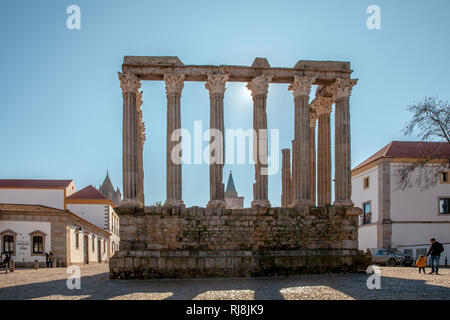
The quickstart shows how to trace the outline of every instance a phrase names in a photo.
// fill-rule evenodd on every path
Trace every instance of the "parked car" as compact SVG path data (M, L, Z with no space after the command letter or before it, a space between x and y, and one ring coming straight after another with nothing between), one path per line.
M413 264L413 258L410 256L397 250L393 249L388 249L388 251L394 254L403 256L403 262L402 264L406 266L412 266Z
M405 265L410 266L413 262L412 258L399 251L392 249L376 248L378 249L371 249L372 255L372 260L374 264L382 264L388 266Z

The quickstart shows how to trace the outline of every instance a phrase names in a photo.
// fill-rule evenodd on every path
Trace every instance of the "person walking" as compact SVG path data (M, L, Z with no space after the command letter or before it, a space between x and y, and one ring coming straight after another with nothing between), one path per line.
M431 256L430 263L431 261L431 272L428 274L432 274L434 273L438 274L439 268L439 263L441 254L444 250L443 245L437 241L436 240L435 238L431 238L430 241L431 245L428 251L427 256Z
M419 275L423 269L423 273L426 274L426 270L425 270L427 258L422 255L421 254L416 262L416 265L419 269Z

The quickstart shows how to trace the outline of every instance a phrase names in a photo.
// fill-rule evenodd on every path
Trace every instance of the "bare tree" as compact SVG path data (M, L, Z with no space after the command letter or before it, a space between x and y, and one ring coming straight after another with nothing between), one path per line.
M412 118L406 125L403 131L406 136L417 135L424 143L430 140L442 142L431 146L425 144L418 155L416 160L405 165L399 168L396 172L398 187L402 190L412 187L413 173L416 173L414 184L424 190L437 183L440 179L440 173L444 170L449 168L450 162L450 154L449 150L450 144L450 105L447 101L443 101L433 97L426 97L422 102L408 106L406 110L412 113Z

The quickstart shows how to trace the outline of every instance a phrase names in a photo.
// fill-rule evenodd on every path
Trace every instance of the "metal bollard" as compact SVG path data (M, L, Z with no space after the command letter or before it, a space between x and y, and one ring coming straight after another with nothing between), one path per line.
M15 261L14 260L10 260L10 272L14 272L15 270Z
M447 261L447 257L445 257L445 265L446 269L448 266Z
M38 260L34 260L34 269L37 269L35 270L39 269L39 264Z

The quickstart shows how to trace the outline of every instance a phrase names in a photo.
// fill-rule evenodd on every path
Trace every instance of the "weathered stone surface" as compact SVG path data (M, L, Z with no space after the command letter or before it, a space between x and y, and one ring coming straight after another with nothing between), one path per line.
M196 207L187 209L192 215L140 214L149 210L145 208L136 208L135 212L118 207L117 211L121 218L121 248L111 260L110 278L173 278L220 276L251 276L333 272L353 272L364 271L368 264L362 252L357 250L357 235L353 226L358 216L347 215L357 212L351 208L338 207L304 208L239 209L235 210L209 209ZM144 237L146 241L138 241Z
M206 81L208 74L230 74L230 81L246 82L260 75L262 70L265 74L273 77L272 83L291 83L295 76L306 76L316 78L315 84L329 84L339 77L344 78L349 78L352 72L349 62L331 61L311 61L301 60L297 62L294 68L289 68L271 67L266 59L255 59L255 63L251 66L211 65L184 65L178 57L153 57L131 56L125 56L122 67L123 72L128 72L134 74L143 80L162 80L165 73L170 72L177 74L185 74L185 81Z

